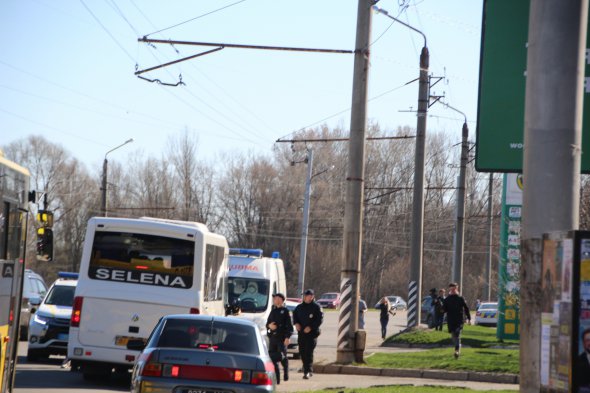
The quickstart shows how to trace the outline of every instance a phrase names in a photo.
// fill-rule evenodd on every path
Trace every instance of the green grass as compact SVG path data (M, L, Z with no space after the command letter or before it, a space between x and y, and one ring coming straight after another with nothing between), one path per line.
M416 386L394 385L389 386L384 386L367 388L363 388L341 389L343 388L320 390L315 391L299 392L302 393L341 393L339 392L348 393L442 393L448 392L459 393L469 393L473 392L484 393L513 393L517 390L475 390L458 387L428 386Z
M446 324L442 331L426 330L421 329L415 330L390 337L385 341L389 343L394 343L420 345L431 345L450 346L451 342L450 335L446 329ZM488 327L465 325L462 335L462 345L474 348L487 348L500 345L518 345L519 341L515 340L498 340L496 337L496 329Z
M462 348L460 359L454 359L452 348L439 348L417 352L393 353L376 353L366 358L366 365L371 367L384 368L429 369L447 370L456 371L471 371L519 374L519 351L508 349L490 349Z

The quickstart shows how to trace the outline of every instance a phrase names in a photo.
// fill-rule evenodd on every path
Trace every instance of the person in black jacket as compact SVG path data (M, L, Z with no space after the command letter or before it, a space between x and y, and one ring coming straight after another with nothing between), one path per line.
M323 321L323 313L321 308L314 300L314 291L308 288L304 293L303 302L296 307L293 314L293 320L298 333L298 339L299 351L303 365L304 379L309 379L312 375L313 353L317 343L317 338L320 334L320 327Z
M445 289L440 289L437 296L434 300L433 307L434 305L434 328L438 331L442 331L443 327L444 319L444 308L443 304L445 297Z
M455 350L454 354L455 358L459 358L461 343L460 338L465 319L471 322L471 318L470 311L463 297L459 295L458 283L450 283L448 295L443 302L443 309L447 316L447 320L448 330L451 335Z
M590 329L585 329L581 335L584 350L576 359L576 365L577 379L576 377L577 388L590 388Z
M290 338L293 332L293 327L291 317L289 311L284 305L285 297L283 293L272 294L274 306L268 317L266 325L269 338L269 354L274 365L278 384L280 380L279 362L283 365L284 381L288 381L289 378L288 373L289 368L287 354L287 348L290 342Z
M380 317L381 331L382 339L385 340L387 331L387 327L389 320L389 315L395 316L397 314L392 311L391 305L387 297L383 297L378 303L377 308L380 312Z

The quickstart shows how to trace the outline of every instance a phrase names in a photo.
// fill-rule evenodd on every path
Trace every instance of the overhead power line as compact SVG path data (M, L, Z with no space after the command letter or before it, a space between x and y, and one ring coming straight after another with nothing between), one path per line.
M148 34L144 36L144 38L154 34L160 33L167 30L177 27L190 22L204 17L220 11L236 5L240 3L247 1L245 0L240 0L238 1L230 4L214 10L208 12L184 21L162 29L156 31Z
M94 19L100 26L110 37L115 43L129 58L133 63L135 63L135 59L133 57L122 45L114 36L105 26L100 20L92 11L83 0L79 0L84 7L91 15Z

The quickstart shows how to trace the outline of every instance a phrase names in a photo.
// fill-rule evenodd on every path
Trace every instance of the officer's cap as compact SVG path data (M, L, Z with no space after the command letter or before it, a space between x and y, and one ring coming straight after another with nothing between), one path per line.
M286 298L284 294L279 292L279 293L272 294L273 299L275 297L280 297L284 302Z

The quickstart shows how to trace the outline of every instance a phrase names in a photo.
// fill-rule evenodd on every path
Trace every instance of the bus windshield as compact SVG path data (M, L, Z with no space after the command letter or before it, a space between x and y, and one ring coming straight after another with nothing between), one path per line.
M136 284L164 286L187 289L192 287L194 263L194 241L146 234L101 231L95 233L88 274L91 279L125 282Z
M269 290L270 284L269 280L263 279L241 278L231 278L228 280L229 296L230 304L237 299L239 302L242 312L251 313L263 312L267 309L269 298Z

